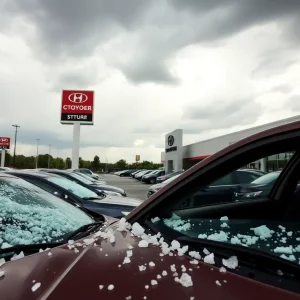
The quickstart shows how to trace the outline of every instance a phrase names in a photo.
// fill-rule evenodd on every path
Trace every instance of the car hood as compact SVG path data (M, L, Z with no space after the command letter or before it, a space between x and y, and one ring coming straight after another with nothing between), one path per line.
M133 207L139 206L142 202L143 204L143 200L128 197L124 197L109 195L107 195L107 197L103 199L95 200L90 200L96 203L107 204L122 205L135 206Z
M101 299L114 300L125 299L130 296L134 299L160 299L167 297L171 299L191 299L191 297L213 300L262 299L282 300L299 299L298 295L257 282L249 278L239 276L229 272L221 273L213 266L200 262L198 266L190 263L191 259L186 256L160 256L160 248L155 246L144 248L138 247L139 239L131 236L130 232L123 232L115 231L115 243L101 239L94 241L91 235L84 243L91 243L84 248L80 246L75 247L80 251L77 253L66 245L19 259L5 264L1 268L6 274L0 280L0 290L1 298L8 300L24 299L28 300L39 299L49 300L66 299L78 300L87 299ZM193 286L185 287L175 281L170 266L174 264L180 278L182 273L182 265L186 268L193 281ZM131 245L133 254L130 258L131 262L127 264L123 263L126 256L126 251L129 250L128 245ZM161 275L163 271L167 271L167 275L157 280L157 274ZM33 293L32 288L36 283L40 283L40 287ZM141 265L147 266L145 271L138 271ZM156 280L158 284L151 286L151 280ZM108 285L113 285L113 290L108 290ZM154 266L150 267L148 262L154 262ZM216 285L216 281L220 282L221 286Z
M107 185L106 184L104 185L99 184L94 186L98 187L101 191L101 189L105 190L105 189L109 190L118 191L122 193L124 193L124 190L115 186Z
M162 183L158 183L158 184L153 185L149 187L149 190L156 190L164 187L166 184Z

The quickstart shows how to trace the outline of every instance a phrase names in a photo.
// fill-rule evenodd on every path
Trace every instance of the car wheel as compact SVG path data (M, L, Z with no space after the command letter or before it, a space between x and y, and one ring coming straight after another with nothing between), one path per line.
M151 184L155 184L156 183L156 179L155 178L151 178L150 181Z

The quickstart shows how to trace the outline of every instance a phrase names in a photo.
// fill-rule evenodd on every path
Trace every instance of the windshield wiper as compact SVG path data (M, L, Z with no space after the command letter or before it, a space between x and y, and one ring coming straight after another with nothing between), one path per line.
M276 273L280 269L285 276L293 277L294 279L295 276L300 277L300 266L297 264L268 253L264 251L252 248L239 245L234 245L227 243L188 237L182 236L176 238L177 241L188 245L193 245L197 248L208 248L209 251L215 254L224 258L228 258L231 256L237 256L239 262L246 266L250 267L261 268L265 269L269 272Z
M84 225L80 227L74 231L65 235L63 238L64 241L67 242L70 240L75 239L73 238L79 239L83 237L88 235L94 231L99 227L104 224L104 221L99 221L97 222L91 223Z

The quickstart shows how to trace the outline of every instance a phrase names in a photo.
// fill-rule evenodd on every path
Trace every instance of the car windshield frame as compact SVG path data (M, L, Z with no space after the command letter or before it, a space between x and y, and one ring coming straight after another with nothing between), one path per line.
M50 176L46 178L46 180L63 188L69 191L74 194L78 197L82 199L85 198L99 198L97 194L89 189L81 185L76 182L66 178L62 176Z

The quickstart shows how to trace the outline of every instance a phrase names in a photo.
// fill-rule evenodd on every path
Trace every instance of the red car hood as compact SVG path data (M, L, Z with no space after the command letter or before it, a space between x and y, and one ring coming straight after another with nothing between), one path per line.
M53 300L68 299L125 299L129 296L133 299L162 299L166 297L170 299L199 299L212 300L241 299L245 300L262 299L282 300L299 299L299 295L277 289L229 272L220 273L218 268L200 262L198 266L190 263L191 258L187 256L160 256L160 247L152 246L145 248L138 247L139 238L133 237L130 232L123 232L115 231L116 243L101 239L84 248L78 247L79 253L69 249L67 245L29 256L5 264L0 268L6 273L0 279L0 291L1 299L9 300L24 299L28 300L35 299L49 299ZM192 278L193 286L185 287L175 281L170 266L175 264L179 278L181 277L183 264L186 268L188 273ZM129 245L133 245L133 254L131 258L131 263L123 264ZM31 287L40 282L40 286L34 293ZM164 269L168 274L157 280L157 274L162 275ZM140 271L138 266L146 265L146 271ZM151 280L156 280L158 284L151 286ZM108 290L108 285L114 285L113 290ZM148 262L153 262L156 266L150 267ZM98 286L104 285L102 291ZM222 286L216 284L217 279ZM148 284L149 288L145 288Z

